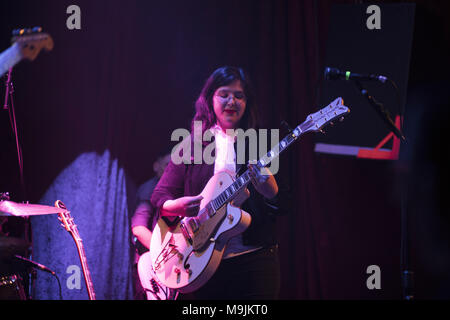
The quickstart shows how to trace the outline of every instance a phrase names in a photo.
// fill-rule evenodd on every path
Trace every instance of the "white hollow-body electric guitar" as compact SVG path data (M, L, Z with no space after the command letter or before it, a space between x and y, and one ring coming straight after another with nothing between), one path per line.
M235 179L226 172L218 172L210 179L201 193L203 197L198 215L194 217L186 217L182 219L174 226L170 226L160 217L153 231L150 248L150 253L153 269L158 279L163 285L183 293L195 291L206 283L216 271L221 261L227 243L230 238L245 231L251 223L251 218L250 214L229 203L241 193L250 181L249 171L248 170ZM348 107L344 106L342 98L337 98L326 107L308 116L306 120L298 126L257 162L256 166L260 168L265 167L303 134L312 131L321 131L324 126L336 119L341 118L350 111Z
M138 262L137 269L139 277L140 282L142 286L145 291L147 300L177 300L178 292L174 289L169 288L162 284L157 277L153 269L151 261L151 256L149 250L140 256Z

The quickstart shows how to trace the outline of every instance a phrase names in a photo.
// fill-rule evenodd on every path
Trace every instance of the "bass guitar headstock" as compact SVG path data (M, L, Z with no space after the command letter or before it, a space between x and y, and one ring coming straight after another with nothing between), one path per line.
M19 47L22 57L31 61L35 59L42 49L47 51L51 51L54 45L52 37L48 34L42 32L42 28L38 27L34 27L36 28L17 29L13 31L13 36L11 40L12 44L16 43Z

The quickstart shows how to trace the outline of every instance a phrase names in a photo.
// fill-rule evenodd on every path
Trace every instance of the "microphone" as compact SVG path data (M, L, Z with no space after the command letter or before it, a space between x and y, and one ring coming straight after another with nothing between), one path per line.
M30 260L18 255L14 255L14 257L30 267L34 267L38 269L52 274L53 276L56 273L45 266L36 262Z
M342 71L336 68L326 67L324 73L324 78L327 80L360 80L379 81L383 83L385 83L388 79L388 78L382 75L368 74L360 74L354 73L350 71Z

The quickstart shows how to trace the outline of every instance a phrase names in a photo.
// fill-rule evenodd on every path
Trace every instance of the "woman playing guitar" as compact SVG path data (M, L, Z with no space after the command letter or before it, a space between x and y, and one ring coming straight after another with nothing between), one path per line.
M233 202L234 206L240 207L251 215L251 224L244 232L232 237L227 243L220 265L209 280L193 293L196 299L276 299L279 291L279 265L275 232L275 217L278 212L278 186L275 178L267 168L258 169L253 165L240 164L235 161L240 158L236 148L236 140L227 129L245 129L256 128L257 108L253 91L247 75L241 68L231 67L221 67L213 72L207 80L195 105L196 113L192 121L192 126L200 120L202 125L202 136L205 131L210 130L213 135L215 144L215 163L207 164L204 160L199 164L176 164L171 160L153 192L151 202L161 217L169 224L175 217L195 217L199 213L200 203L203 198L200 194L210 179L218 172L226 171L235 177L250 168L251 182ZM202 143L204 149L206 144Z

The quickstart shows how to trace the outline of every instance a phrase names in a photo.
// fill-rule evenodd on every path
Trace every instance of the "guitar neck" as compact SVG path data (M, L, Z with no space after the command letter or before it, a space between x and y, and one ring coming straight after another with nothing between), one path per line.
M22 54L18 44L14 43L13 45L0 54L0 78L4 74L11 68L16 65L16 64L22 60Z
M89 270L85 253L83 244L81 238L74 235L73 234L74 241L75 241L83 271L84 276L88 292L89 298L91 300L96 300L93 284Z
M211 215L224 205L234 199L238 192L245 188L251 181L250 176L249 170L246 170L243 174L238 177L232 184L214 199L207 205L207 212ZM297 127L266 154L256 163L257 168L262 168L267 166L285 150L296 140L304 133L303 127L309 125L309 119L304 122Z
M96 299L92 280L90 274L88 266L85 252L83 244L77 228L73 221L73 219L70 214L65 205L61 200L55 201L55 206L62 209L67 210L58 214L58 219L62 222L62 226L69 232L73 239L76 245L78 253L82 267L88 293L90 301Z
M349 108L343 105L343 99L339 96L327 106L312 114L308 115L305 121L298 126L265 155L260 158L256 165L259 169L267 166L304 133L312 131L321 131L322 127L340 117L343 119L343 116L350 112ZM246 170L243 174L236 179L233 183L220 194L205 206L199 216L199 220L201 221L213 216L220 208L234 199L238 193L248 185L251 180L249 170Z

